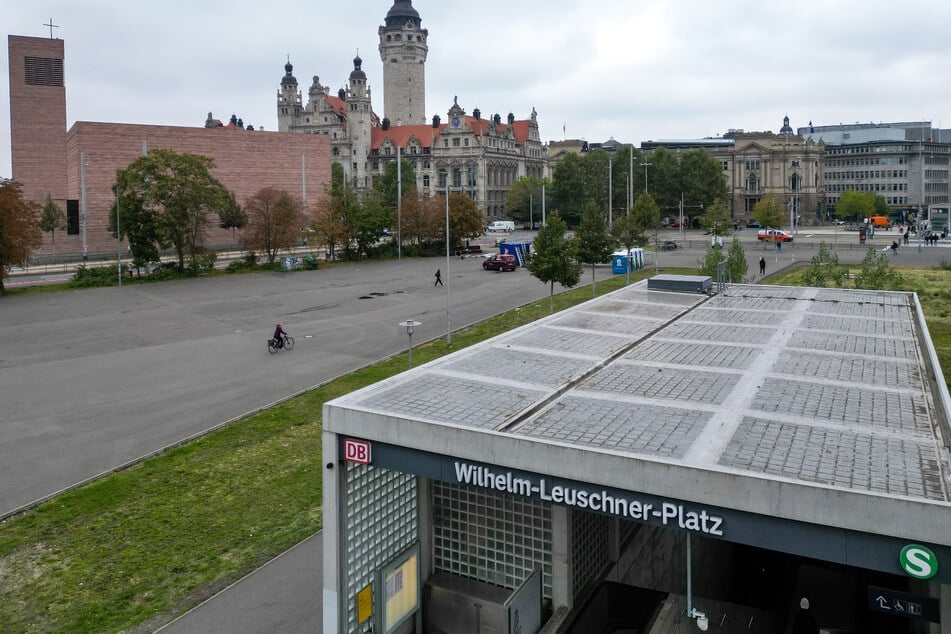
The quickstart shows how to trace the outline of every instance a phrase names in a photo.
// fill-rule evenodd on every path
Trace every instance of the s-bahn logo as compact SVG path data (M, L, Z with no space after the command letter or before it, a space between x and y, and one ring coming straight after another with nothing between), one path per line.
M900 556L900 564L903 571L910 576L919 579L928 579L934 576L938 571L938 560L934 553L927 547L915 544L905 546L901 551Z
M370 464L371 460L371 446L368 441L358 440L348 438L344 440L344 457L346 461L361 464Z

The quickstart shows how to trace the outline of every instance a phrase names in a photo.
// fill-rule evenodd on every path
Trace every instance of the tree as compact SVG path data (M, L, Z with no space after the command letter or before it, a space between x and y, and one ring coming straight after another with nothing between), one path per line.
M892 267L888 256L882 252L877 252L874 248L870 248L862 262L860 270L855 277L855 285L856 289L877 290L899 290L902 285L902 275Z
M545 283L550 284L550 312L553 312L553 293L554 283L557 282L567 289L576 285L580 279L581 265L576 262L576 241L566 238L567 226L556 211L546 218L546 225L540 229L534 242L534 251L526 266L533 276Z
M408 239L421 247L425 244L440 240L440 232L444 232L444 214L439 201L444 202L445 198L436 198L423 194L416 189L404 195L402 207L402 231L404 240Z
M42 246L42 231L40 227L41 214L39 205L32 201L24 200L22 193L22 185L16 181L0 179L0 293L4 292L4 281L11 266L24 266L34 251Z
M335 187L333 177L330 185L326 187L324 193L318 198L315 208L312 226L316 233L319 240L327 244L329 256L333 259L336 255L338 245L343 245L348 255L350 251L352 238L352 229L350 222L353 213L352 209L359 204L353 191L345 187ZM336 163L331 167L340 167Z
M718 243L715 242L708 246L703 258L697 262L700 273L718 280L719 278L719 268L720 262L724 260L723 247Z
M681 185L683 199L689 206L684 209L685 215L689 220L691 216L700 215L702 209L709 209L718 201L726 201L728 193L721 162L702 149L693 149L685 152L680 156L679 167L679 181ZM727 226L732 225L725 203L722 205L727 217ZM694 226L691 222L688 226Z
M46 202L43 208L39 226L43 232L49 232L51 235L51 241L54 257L55 255L55 230L66 230L66 219L65 215L59 206L52 200L51 195L48 195Z
M757 202L754 207L753 214L754 219L765 227L769 228L778 229L784 225L786 218L782 204L779 199L773 196L767 196Z
M726 205L722 199L717 199L713 204L707 207L700 219L700 226L707 232L716 237L724 236L729 234L732 228L732 221Z
M634 204L631 214L633 221L645 238L653 237L656 247L657 239L657 231L660 225L660 210L651 195L644 191L637 199Z
M729 278L733 283L740 283L745 279L748 265L743 247L738 237L734 235L727 256L727 270Z
M662 209L671 209L679 207L683 189L680 181L681 169L677 155L662 146L652 151L648 162L652 165L648 166L648 181L649 187L645 190L650 193L657 204Z
M835 208L835 213L838 218L843 219L858 219L867 217L875 212L875 206L874 193L868 192L859 192L851 190L847 190L840 195ZM873 196L867 196L869 193Z
M267 261L272 264L279 250L288 248L299 241L301 228L304 222L300 201L285 191L274 187L265 187L258 191L247 200L244 206L249 220L242 240L244 247L251 251L263 251L267 256Z
M607 261L615 247L615 241L609 232L603 213L590 201L583 214L576 233L577 247L577 257L580 262L591 266L592 280L592 294L594 298L596 289L595 282L595 265Z
M483 215L474 200L464 193L452 192L449 196L450 248L460 247L462 240L479 237L483 234L485 223ZM443 219L442 226L443 236L445 236L445 219ZM446 199L442 197L444 206Z
M719 281L720 262L724 262L724 281L731 283L741 283L744 279L748 268L744 250L738 238L734 236L730 246L726 253L719 242L714 242L708 247L703 259L697 262L702 274L707 275Z
M114 237L118 237L116 227L117 220L119 220L121 236L127 240L132 257L132 266L140 273L143 266L160 260L158 247L159 241L155 224L155 214L153 210L145 206L139 194L135 192L131 180L136 176L124 173L120 169L117 173L117 180L113 187L113 193L124 190L128 193L119 197L119 211L122 218L117 218L116 207L116 195L113 196L107 227Z
M218 211L219 221L219 227L223 229L232 229L232 246L235 241L235 230L244 228L248 222L248 216L237 202L233 191L229 191L229 196L225 205Z
M405 195L416 188L416 175L412 163L401 156L399 170L399 175L402 183L401 192L399 192L397 173L397 161L391 161L387 163L381 176L374 180L373 189L382 197L380 203L392 210L396 210L399 194Z
M540 222L541 216L541 199L543 186L550 192L551 184L547 179L540 179L532 177L523 177L514 182L506 194L506 211L509 217L518 222Z
M385 204L383 197L379 192L372 190L366 194L362 203L351 207L351 213L349 217L349 223L351 227L351 234L357 246L357 254L369 254L370 248L377 243L383 231L393 225L393 214L390 207Z
M197 257L204 251L205 231L208 225L208 214L226 207L229 193L209 171L214 167L214 160L204 156L178 152L168 149L156 148L131 163L127 168L117 171L117 184L119 188L119 203L125 217L125 210L138 205L151 211L155 237L160 247L173 247L176 253L180 270L184 270L185 256Z
M810 286L825 287L834 286L838 288L844 287L847 277L847 269L839 263L838 255L829 249L825 242L821 242L817 254L812 257L810 265L803 274L802 278L804 283Z
M585 184L583 170L583 159L577 154L567 154L554 168L552 189L553 209L558 210L560 215L567 224L573 225L578 223L585 201Z

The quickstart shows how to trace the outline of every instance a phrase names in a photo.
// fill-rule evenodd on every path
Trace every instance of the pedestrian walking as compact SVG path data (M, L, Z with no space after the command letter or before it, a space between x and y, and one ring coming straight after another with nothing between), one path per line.
M443 282L441 278L441 273L440 269L437 268L435 275L434 287L437 286L442 286Z
M906 247L909 243L909 235L910 231L906 231L904 234L903 238L903 242Z
M766 262L765 257L761 257L759 263L759 268L760 274L761 276L765 275L766 266Z
M897 241L893 241L891 245L891 248L893 255L897 255L899 245Z

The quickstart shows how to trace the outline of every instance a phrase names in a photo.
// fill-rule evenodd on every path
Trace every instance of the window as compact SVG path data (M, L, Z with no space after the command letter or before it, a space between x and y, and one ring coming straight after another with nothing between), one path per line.
M424 175L423 178L423 187L426 188L430 187L430 176L428 175Z
M79 212L79 200L67 200L66 210L67 220L67 235L77 235L80 233Z
M460 139L457 137L452 139L453 143L453 147L460 147Z
M754 192L758 191L758 178L754 172L748 176L747 183L747 190L750 192Z

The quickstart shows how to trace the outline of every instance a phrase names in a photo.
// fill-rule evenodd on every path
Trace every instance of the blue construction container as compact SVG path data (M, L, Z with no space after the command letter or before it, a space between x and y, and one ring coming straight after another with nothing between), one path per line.
M499 252L514 255L519 266L524 266L527 258L531 252L531 242L504 242L499 245Z

